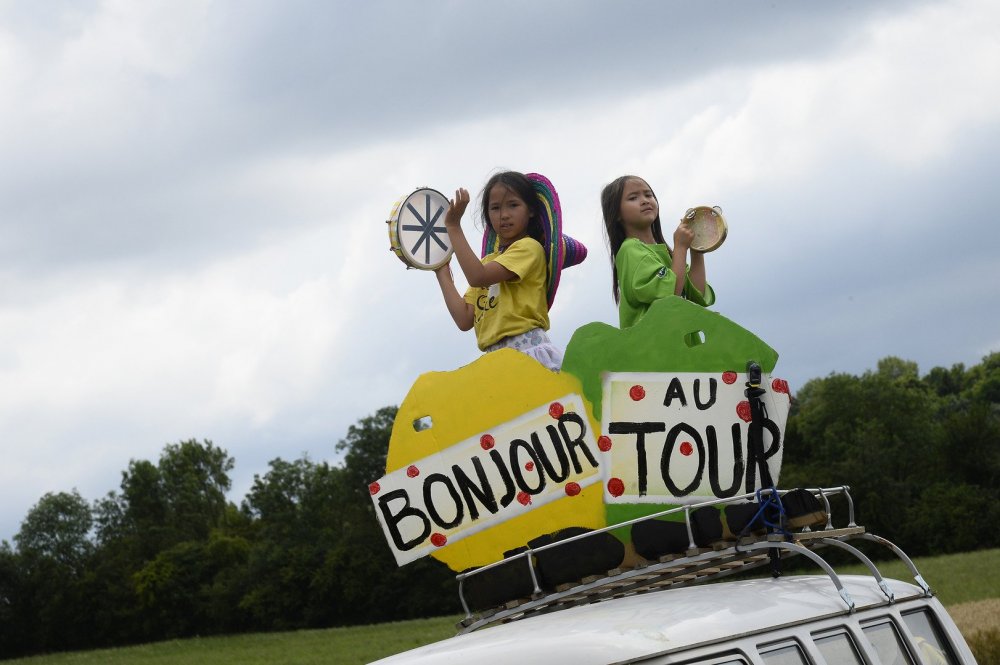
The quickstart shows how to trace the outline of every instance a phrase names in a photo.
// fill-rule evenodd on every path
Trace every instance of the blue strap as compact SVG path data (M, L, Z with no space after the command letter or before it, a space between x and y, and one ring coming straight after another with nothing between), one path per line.
M786 522L785 517L785 511L776 487L773 485L769 488L771 491L766 499L762 498L761 493L763 488L756 490L755 497L759 507L753 517L749 520L741 531L738 537L741 537L747 534L752 526L759 518L764 525L772 531L778 532L787 538L791 538L791 533L787 531L784 526ZM766 511L771 506L776 507L779 516L777 524L769 521L766 516Z

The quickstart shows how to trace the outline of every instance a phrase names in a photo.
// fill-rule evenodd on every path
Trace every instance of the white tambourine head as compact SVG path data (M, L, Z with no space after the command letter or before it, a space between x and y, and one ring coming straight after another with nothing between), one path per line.
M444 216L449 204L448 199L436 190L428 188L420 188L397 202L388 221L391 250L409 267L425 270L434 270L448 262L453 252L444 223Z
M688 210L682 221L690 226L694 234L694 238L691 245L691 249L701 252L710 252L722 245L726 238L728 231L727 224L720 207L698 206Z

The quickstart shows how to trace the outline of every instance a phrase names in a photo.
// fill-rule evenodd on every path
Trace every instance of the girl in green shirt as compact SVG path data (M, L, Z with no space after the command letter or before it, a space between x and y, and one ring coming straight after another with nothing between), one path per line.
M620 328L626 329L639 321L654 301L667 296L682 296L702 306L709 306L715 303L715 293L706 280L704 253L690 250L690 266L687 257L694 234L687 225L680 223L673 234L673 249L667 246L662 232L657 198L647 182L638 176L627 175L618 178L603 188L601 196L602 210L610 249L613 274L612 292L619 309Z

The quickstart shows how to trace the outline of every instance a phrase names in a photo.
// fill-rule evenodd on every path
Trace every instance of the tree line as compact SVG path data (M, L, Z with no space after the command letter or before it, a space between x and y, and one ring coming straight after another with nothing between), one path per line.
M384 407L351 427L335 449L344 456L340 463L274 459L238 505L226 499L235 460L210 441L191 440L165 446L158 461L131 460L118 489L93 502L72 491L46 494L29 510L12 542L0 542L0 658L64 650L103 647L201 635L287 630L380 622L461 612L453 572L429 557L398 569L374 515L367 483L382 476L396 407ZM935 368L921 377L916 364L890 356L862 375L836 374L810 381L795 395L787 424L781 487L850 485L857 505L857 521L916 556L1000 546L1000 352L971 367Z

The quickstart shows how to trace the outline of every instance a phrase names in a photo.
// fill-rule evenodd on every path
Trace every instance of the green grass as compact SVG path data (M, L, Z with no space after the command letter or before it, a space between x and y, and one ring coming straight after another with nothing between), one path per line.
M1000 597L1000 549L993 549L949 555L919 558L913 561L924 579L941 602L946 606L973 601ZM903 563L897 560L875 562L882 576L911 582L912 577ZM859 564L850 566L836 566L837 574L868 574L867 568Z
M181 665L321 665L361 664L454 635L458 616L453 616L348 628L177 640L126 648L57 654L5 661L4 665ZM946 606L1000 597L1000 549L917 559L915 563L924 578ZM980 632L969 637L981 665L1000 662L991 658L999 652L996 630ZM911 578L903 564L892 561L876 563L883 576L904 580ZM838 574L866 573L867 569L860 566L837 566Z
M4 661L4 665L165 665L314 665L361 664L455 635L455 625L461 616L453 616L344 628L185 639L123 648L56 654Z

